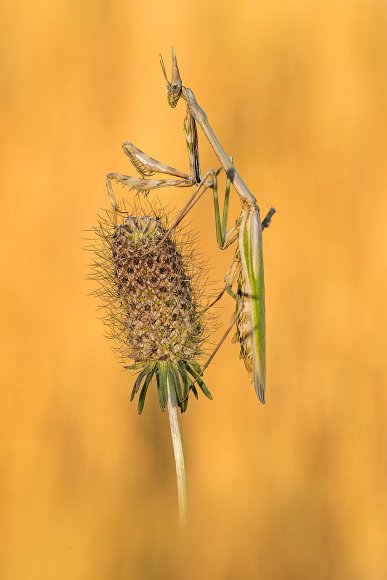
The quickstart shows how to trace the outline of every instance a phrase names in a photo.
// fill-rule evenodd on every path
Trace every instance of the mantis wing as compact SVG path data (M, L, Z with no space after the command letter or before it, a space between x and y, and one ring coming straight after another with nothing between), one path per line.
M264 405L265 401L266 379L265 343L265 299L262 242L262 227L258 208L251 207L243 212L239 235L239 246L244 277L245 288L243 294L246 324L241 334L245 344L245 351L250 360L245 360L246 367L252 371L254 386L259 399Z

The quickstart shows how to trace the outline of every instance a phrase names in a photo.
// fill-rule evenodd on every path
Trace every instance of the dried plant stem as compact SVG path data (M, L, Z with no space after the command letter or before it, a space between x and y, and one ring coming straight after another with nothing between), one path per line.
M167 387L168 393L168 411L173 447L175 460L177 481L178 493L179 517L181 527L184 527L187 521L187 495L186 476L183 449L181 436L178 419L178 410L175 390L171 384L168 377Z

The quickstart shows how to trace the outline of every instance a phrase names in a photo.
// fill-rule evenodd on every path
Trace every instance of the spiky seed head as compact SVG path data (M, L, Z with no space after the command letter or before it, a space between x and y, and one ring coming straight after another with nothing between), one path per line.
M103 298L107 311L106 321L111 328L111 334L120 341L119 349L124 361L131 359L134 363L125 367L139 372L132 393L131 400L141 388L138 409L142 412L147 391L153 377L156 381L160 406L164 411L167 401L167 382L175 388L177 401L182 412L186 410L190 390L197 396L197 386L210 398L212 398L201 377L202 371L197 359L202 353L203 343L206 337L206 317L200 301L200 289L198 285L200 269L194 267L192 250L177 242L176 235L165 238L167 228L162 218L155 215L129 215L126 211L118 210L109 214L108 219L102 220L96 231L103 247L98 249L99 260L95 265L95 276L100 282L99 296Z

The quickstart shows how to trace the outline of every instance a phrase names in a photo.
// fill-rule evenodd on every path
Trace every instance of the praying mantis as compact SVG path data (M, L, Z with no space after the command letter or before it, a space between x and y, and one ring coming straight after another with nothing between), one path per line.
M240 345L240 355L251 378L259 401L264 404L266 387L265 304L264 271L262 243L262 230L268 226L276 209L272 208L261 222L257 201L244 182L210 126L206 115L199 105L191 89L183 86L174 49L172 49L172 76L169 82L162 58L161 65L166 82L168 103L173 109L181 98L186 101L186 115L184 121L184 128L189 160L189 174L152 158L129 142L123 142L123 150L141 176L137 178L117 173L109 173L106 178L107 190L113 209L118 209L112 186L112 180L145 194L151 190L170 186L179 187L196 187L190 198L166 233L161 243L182 220L208 189L212 189L213 195L217 244L222 251L237 241L237 246L230 269L225 276L225 288L209 307L214 305L226 291L235 301L235 312L229 327L207 362L203 367L203 372L234 325L236 326L236 337ZM219 170L209 169L202 178L199 163L197 125L202 130L220 163ZM242 208L240 215L233 226L227 231L230 190L232 185L238 195ZM222 170L226 175L226 186L222 216L218 197L217 178ZM155 179L151 177L156 173L173 176L173 179ZM236 285L236 292L232 289Z

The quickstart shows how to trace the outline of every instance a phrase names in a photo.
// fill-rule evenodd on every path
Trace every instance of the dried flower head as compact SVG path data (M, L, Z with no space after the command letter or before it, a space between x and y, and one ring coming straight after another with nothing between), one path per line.
M195 263L192 245L187 236L175 231L165 239L167 228L167 215L161 216L144 204L135 208L136 215L130 215L124 208L108 212L95 229L99 242L93 249L98 258L93 265L93 278L99 280L99 288L95 293L101 298L107 314L103 319L110 329L109 335L119 342L118 350L124 362L131 358L133 363L124 367L138 373L131 396L131 401L139 390L138 413L142 412L147 392L153 378L157 386L158 398L161 409L165 409L168 399L167 384L174 388L178 405L182 412L186 411L190 390L198 398L197 385L208 398L212 398L201 376L202 370L197 360L203 353L203 344L208 335L206 330L208 318L201 303L202 294L199 282L203 277L203 268Z

